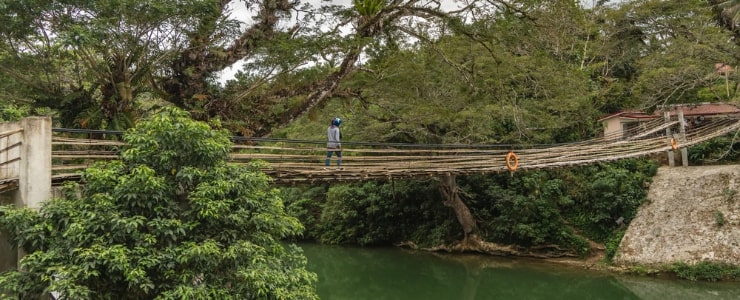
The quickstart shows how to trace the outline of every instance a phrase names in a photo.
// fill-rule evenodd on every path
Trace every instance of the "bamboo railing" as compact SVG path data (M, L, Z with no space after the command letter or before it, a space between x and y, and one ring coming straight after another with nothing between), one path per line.
M343 142L343 153L342 170L336 170L336 157L332 157L332 166L325 167L326 150L324 141L301 141L297 140L236 138L231 157L233 163L246 163L257 160L265 161L270 165L262 170L279 183L298 183L375 180L428 177L442 175L460 175L507 172L507 154L512 150L519 160L516 170L532 170L591 164L650 155L674 150L671 144L671 138L676 138L678 147L688 147L740 129L740 119L726 118L711 121L700 127L687 130L685 136L666 136L664 130L681 122L651 122L629 133L627 138L604 137L575 143L550 145L535 145L528 148L511 145L437 145ZM60 134L52 139L53 179L59 181L79 177L80 171L91 166L97 161L117 159L119 151L126 146L124 142L89 137L83 138Z

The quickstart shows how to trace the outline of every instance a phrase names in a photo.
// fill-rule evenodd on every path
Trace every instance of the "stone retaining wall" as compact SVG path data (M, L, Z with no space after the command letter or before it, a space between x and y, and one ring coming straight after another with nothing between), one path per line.
M649 189L648 200L639 209L635 218L630 224L620 245L614 261L617 265L661 265L680 261L691 264L702 261L740 265L740 165L728 166L660 167Z

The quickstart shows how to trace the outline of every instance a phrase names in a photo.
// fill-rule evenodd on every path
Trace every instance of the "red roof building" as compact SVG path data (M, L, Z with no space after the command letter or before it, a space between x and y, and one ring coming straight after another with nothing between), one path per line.
M623 139L630 135L630 131L634 130L648 121L658 118L663 118L663 114L665 110L669 111L671 116L675 117L681 110L688 124L693 124L695 120L701 119L701 120L735 115L740 116L740 108L737 104L717 103L702 103L698 104L690 104L668 105L659 107L654 114L649 114L639 111L625 111L607 115L597 120L604 125L604 137L610 139Z

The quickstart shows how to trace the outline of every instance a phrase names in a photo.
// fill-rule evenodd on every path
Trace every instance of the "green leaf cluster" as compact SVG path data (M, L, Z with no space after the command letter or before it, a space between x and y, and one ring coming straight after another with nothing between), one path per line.
M30 114L30 107L26 106L21 106L10 104L4 104L0 106L0 122L6 122L17 121Z
M373 16L377 14L386 4L386 0L353 0L353 4L358 13L362 16Z
M289 211L294 213L307 227L304 238L330 244L355 245L388 245L411 240L421 246L431 246L454 240L462 237L460 225L455 222L454 213L443 205L436 182L405 180L389 182L368 182L360 184L344 184L325 187L320 191L316 188L297 187L287 188L283 190Z
M628 224L635 216L638 208L646 198L647 194L646 186L657 172L658 165L655 161L644 159L631 159L610 163L576 168L566 171L561 174L566 180L568 192L573 200L573 206L564 212L570 222L586 236L598 242L605 242L609 239L614 237L614 233Z
M704 261L693 264L689 264L684 262L679 262L672 264L667 267L668 270L673 272L680 278L686 279L694 281L698 280L711 281L719 281L729 279L740 279L740 267L733 265Z
M8 297L26 299L52 291L67 299L317 299L314 288L316 276L305 269L306 260L299 247L284 244L281 240L298 234L304 229L298 220L286 215L279 191L269 187L270 181L266 175L258 171L258 165L243 166L227 163L230 144L226 131L212 129L208 124L192 121L187 113L176 109L166 109L151 116L126 132L123 139L130 145L123 152L120 160L98 164L84 172L82 185L71 183L65 186L65 197L48 201L37 211L0 206L0 228L10 232L13 242L27 253L20 262L19 269L0 274L0 293Z
M688 148L688 157L691 165L706 165L717 164L736 163L740 162L740 136L738 131L737 133L715 138L705 142L694 145Z

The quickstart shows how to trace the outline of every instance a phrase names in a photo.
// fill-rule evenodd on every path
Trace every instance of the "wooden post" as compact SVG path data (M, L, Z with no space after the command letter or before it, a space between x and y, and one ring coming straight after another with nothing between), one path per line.
M687 147L683 146L687 141L686 134L685 130L686 126L684 115L682 110L680 108L678 111L678 118L680 121L679 126L680 126L679 130L680 136L680 150L682 162L682 166L687 167L688 165L688 158Z
M668 160L670 168L671 167L675 166L674 156L674 152L672 148L667 151ZM669 145L670 145L670 141L672 137L672 132L669 126L666 129L666 136L668 144ZM666 110L668 111L664 111L664 119L666 123L666 124L670 122L670 111Z

